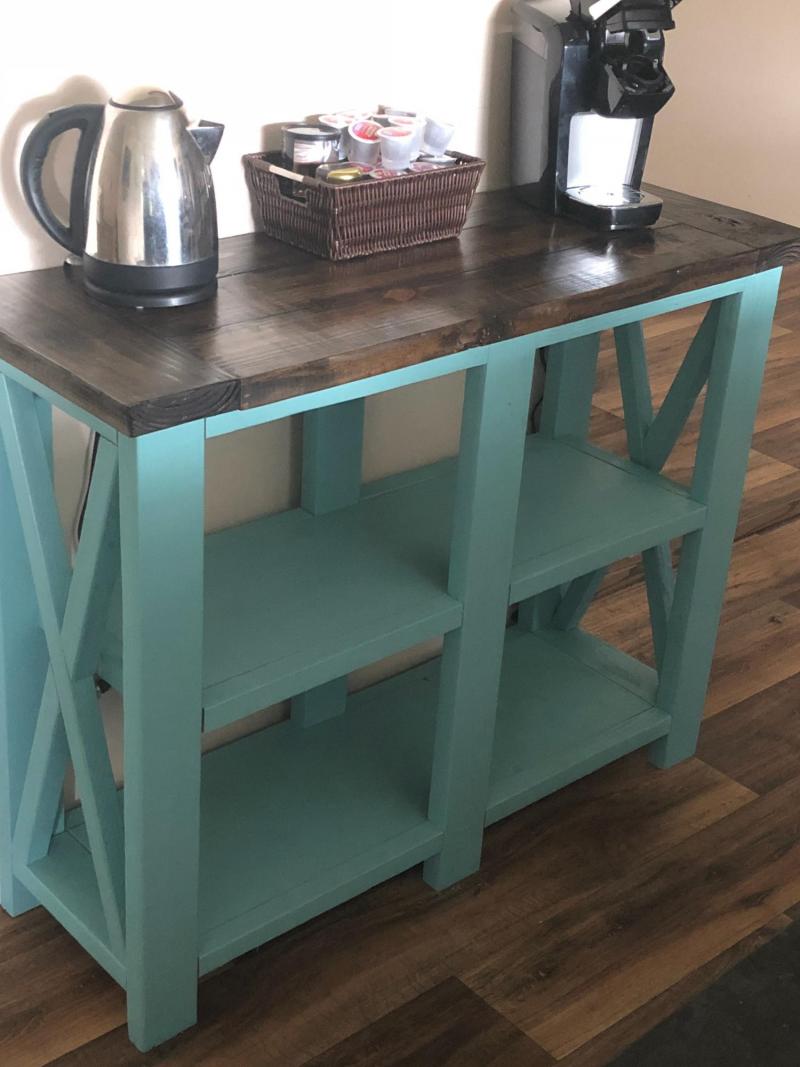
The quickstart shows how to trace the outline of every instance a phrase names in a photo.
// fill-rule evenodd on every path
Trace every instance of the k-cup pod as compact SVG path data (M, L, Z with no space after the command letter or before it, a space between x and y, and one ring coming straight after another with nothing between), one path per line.
M318 165L337 160L339 153L340 135L338 131L326 126L301 123L287 125L282 128L283 142L283 155L287 162L295 171L311 176Z
M353 162L373 165L377 163L380 151L379 133L383 130L381 126L366 119L360 119L350 125L348 132L348 158Z
M451 141L455 131L454 125L429 118L426 123L423 139L423 154L435 157L443 157Z
M331 125L340 131L339 160L345 160L349 159L349 126L354 122L366 117L369 112L365 109L357 109L347 108L334 111L319 117L320 125Z
M456 165L458 161L455 155L446 154L442 156L434 156L423 154L419 157L418 163L414 165L428 170L435 169L439 169Z
M409 168L414 144L414 130L396 126L391 126L380 130L379 137L383 169L396 172L404 171Z
M347 134L348 128L352 121L355 121L355 117L349 117L341 113L331 113L324 115L320 115L318 121L320 126L326 128L330 128L337 131L339 135L339 147L338 154L339 160L347 160Z
M408 129L413 131L413 142L411 160L414 161L418 159L421 153L425 128L425 118L396 114L389 115L391 125L399 128Z
M398 116L412 118L423 118L418 112L400 109L384 105L382 105L379 110L383 114L391 117Z
M369 175L369 178L380 181L392 178L396 179L408 176L407 172L401 171L397 171L381 167L379 167L372 170Z

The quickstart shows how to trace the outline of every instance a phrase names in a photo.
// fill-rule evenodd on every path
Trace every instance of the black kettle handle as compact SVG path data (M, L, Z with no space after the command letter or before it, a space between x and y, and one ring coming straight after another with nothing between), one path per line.
M31 210L45 230L60 244L73 253L80 254L84 251L86 231L87 178L97 139L101 129L104 106L97 104L87 104L56 109L44 117L32 130L24 146L20 163L20 175L24 196ZM69 223L66 227L55 214L45 198L42 179L44 164L51 144L56 137L70 129L79 129L80 135L72 178L69 208Z

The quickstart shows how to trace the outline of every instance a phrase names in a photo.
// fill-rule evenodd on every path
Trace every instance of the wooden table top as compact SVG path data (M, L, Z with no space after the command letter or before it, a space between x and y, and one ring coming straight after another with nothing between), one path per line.
M654 229L608 235L566 219L555 219L517 202L509 191L477 195L462 238L335 265L256 233L221 241L219 293L206 303L183 308L140 311L114 308L94 301L84 291L79 277L56 268L0 277L0 357L127 435L135 436L207 416L252 407L385 372L471 348L765 270L800 259L800 229L670 191L649 187L665 199L664 215Z

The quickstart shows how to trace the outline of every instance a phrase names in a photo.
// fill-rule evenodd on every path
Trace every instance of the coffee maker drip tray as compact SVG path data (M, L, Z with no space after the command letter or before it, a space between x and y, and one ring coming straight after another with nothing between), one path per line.
M663 204L659 198L628 185L599 185L568 186L563 197L563 210L568 214L590 224L601 225L607 229L617 230L652 224L660 216Z

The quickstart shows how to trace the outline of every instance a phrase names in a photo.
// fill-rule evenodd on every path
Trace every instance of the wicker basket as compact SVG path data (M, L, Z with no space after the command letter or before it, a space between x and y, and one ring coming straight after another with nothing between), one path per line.
M458 161L455 165L422 173L381 180L366 180L345 186L279 176L270 170L271 165L280 163L280 155L252 154L243 157L248 180L259 207L266 234L328 259L341 260L457 237L463 228L468 210L485 165L483 160L457 153L451 153Z

